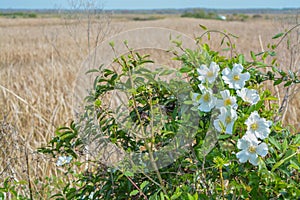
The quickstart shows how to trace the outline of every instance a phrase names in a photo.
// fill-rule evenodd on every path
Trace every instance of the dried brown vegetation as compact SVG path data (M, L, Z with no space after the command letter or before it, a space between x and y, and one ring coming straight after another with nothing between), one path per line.
M289 24L278 20L256 20L244 22L232 21L230 22L173 17L151 21L131 21L121 17L115 19L87 20L49 18L43 19L0 19L0 136L0 183L8 176L18 180L24 179L32 182L32 190L39 191L39 186L34 184L32 180L41 179L56 172L52 161L36 154L36 148L46 144L54 134L55 129L59 126L68 124L72 119L72 98L73 84L82 63L94 47L98 45L105 38L122 31L140 27L163 27L176 30L192 37L201 35L204 31L199 28L200 23L211 29L218 30L225 30L240 37L232 41L236 44L237 52L244 53L250 59L250 51L259 52L266 48L267 44L271 42L272 36L296 23L295 21ZM291 88L287 104L283 113L285 124L290 124L300 131L299 117L300 107L299 89ZM283 69L290 68L295 71L300 69L299 56L299 42L297 37L294 41L295 48L292 55L286 50L278 51L279 61ZM282 87L271 88L280 99L277 103L281 105L286 93ZM219 49L220 39L213 40L213 33L211 42L212 48ZM26 167L30 166L28 172ZM155 56L162 56L161 53ZM292 56L294 60L290 61Z

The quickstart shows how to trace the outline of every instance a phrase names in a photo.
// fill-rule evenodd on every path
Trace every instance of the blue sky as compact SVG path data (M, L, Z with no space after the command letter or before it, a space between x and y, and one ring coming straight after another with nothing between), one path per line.
M223 8L227 9L234 8L300 8L300 0L0 0L0 9L40 9L44 8L51 9L59 9L70 8L70 2L74 2L87 1L97 2L97 7L107 9L144 9L167 8L191 8L195 7L206 8Z

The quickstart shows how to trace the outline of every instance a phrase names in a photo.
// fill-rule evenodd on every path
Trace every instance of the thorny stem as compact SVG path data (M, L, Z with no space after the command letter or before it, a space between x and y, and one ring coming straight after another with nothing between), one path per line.
M150 160L151 164L155 171L160 183L160 186L165 194L167 194L166 190L164 186L164 183L161 176L157 166L153 155L152 146L152 141L151 142L151 146L148 145L146 141L145 144L145 146L149 153ZM138 118L139 123L142 125L142 122L140 114L137 108L137 104L135 96L134 92L132 95L134 109ZM134 85L132 77L132 72L130 68L128 68L128 74L131 85L132 86ZM153 117L151 117L151 128L152 138L153 140ZM125 42L126 47L127 47L131 54L133 59L135 59L135 57L132 50L128 48L128 47ZM144 138L146 135L143 128L141 128L142 134ZM123 66L121 62L120 62L118 58L117 61L121 66ZM152 108L152 103L150 102L151 109L151 113L153 111Z
M152 116L149 118L151 119L150 123L151 129L151 144L150 148L146 142L146 147L149 152L150 160L153 167L155 171L160 183L163 190L165 194L167 194L166 189L165 189L163 181L157 166L155 160L153 156L153 144L155 140L154 130L153 121L153 116ZM149 106L150 104L150 111L151 115L153 115L152 99L152 95L150 98Z
M133 185L140 193L141 194L142 194L145 200L148 200L147 196L142 192L142 191L135 183L130 177L126 176L126 177Z

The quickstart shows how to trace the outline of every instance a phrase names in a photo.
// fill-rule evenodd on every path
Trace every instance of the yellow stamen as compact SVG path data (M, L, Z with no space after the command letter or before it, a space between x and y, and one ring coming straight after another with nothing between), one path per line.
M256 151L256 147L252 146L251 145L248 149L249 152L251 153L255 153Z
M209 93L205 93L207 94L204 94L203 99L205 102L209 102L210 101L210 97Z
M251 129L253 130L257 130L258 128L258 124L257 123L253 123L252 125L251 123Z
M240 80L240 76L238 75L234 75L233 78L233 80L237 81Z
M207 73L207 77L213 77L214 73L212 71L208 71Z
M231 105L231 101L230 98L228 98L224 100L224 106L226 106Z
M225 120L225 121L228 125L232 120L230 116L227 116Z

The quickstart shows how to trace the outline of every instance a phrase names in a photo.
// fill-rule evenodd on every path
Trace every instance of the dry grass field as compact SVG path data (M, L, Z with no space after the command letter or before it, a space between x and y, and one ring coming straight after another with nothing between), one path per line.
M90 20L81 18L66 19L58 18L14 19L0 18L0 128L0 183L9 175L12 179L32 181L32 190L39 192L38 196L43 200L43 186L33 180L42 180L47 176L58 173L55 169L55 161L47 158L36 153L36 148L46 144L54 135L55 129L60 126L69 124L73 118L72 111L72 98L73 84L77 77L77 73L89 53L106 38L123 31L143 27L162 27L176 30L192 37L198 36L205 32L199 27L199 23L213 30L225 30L238 36L233 41L236 45L237 52L243 53L250 58L250 51L259 52L266 49L268 43L272 42L272 36L296 24L296 18L291 16L288 20L262 19L254 19L246 21L224 21L183 18L172 16L155 20L141 21L135 21L121 16L113 18L104 17ZM299 132L300 128L299 118L300 108L299 87L289 89L288 105L283 113L283 120L286 125L293 125ZM296 46L292 56L283 46L279 48L278 56L282 69L300 70L299 52L300 46L296 37L293 42ZM280 87L273 88L269 86L279 99L277 103L281 106L286 90ZM212 34L210 43L214 49L219 50L219 39L213 40L217 35ZM154 56L163 56L163 54L158 54ZM159 57L154 59L164 59ZM293 61L291 66L291 57Z

